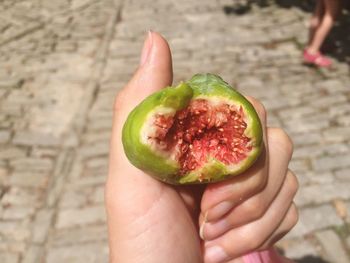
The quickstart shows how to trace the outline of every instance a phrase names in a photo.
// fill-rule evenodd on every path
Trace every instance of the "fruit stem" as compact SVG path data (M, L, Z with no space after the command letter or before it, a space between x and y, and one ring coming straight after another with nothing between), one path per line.
M177 87L167 89L163 94L161 98L161 103L165 106L173 108L177 110L180 110L184 108L189 104L191 99L193 95L193 91L191 87L182 81Z

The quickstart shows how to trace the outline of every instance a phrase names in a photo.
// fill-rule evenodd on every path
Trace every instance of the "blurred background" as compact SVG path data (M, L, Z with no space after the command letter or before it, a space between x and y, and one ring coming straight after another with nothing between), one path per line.
M1 0L0 5L0 263L108 262L108 253L103 188L107 172L108 142L111 128L112 106L115 95L130 77L138 65L140 52L147 30L158 31L168 39L173 53L175 82L188 79L196 72L210 72L218 74L245 94L255 96L264 103L268 111L268 124L285 128L294 141L295 149L291 167L297 175L301 186L296 201L300 208L300 221L295 228L279 245L286 255L300 262L349 262L350 236L349 216L350 206L350 79L349 71L350 53L350 14L345 8L324 47L334 61L333 69L324 70L303 66L300 58L308 35L307 24L315 1L297 0L264 1L200 0Z

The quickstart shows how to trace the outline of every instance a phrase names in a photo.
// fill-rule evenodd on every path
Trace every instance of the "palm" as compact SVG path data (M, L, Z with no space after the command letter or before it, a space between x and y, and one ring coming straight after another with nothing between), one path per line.
M124 163L123 174L127 174L134 180L123 180L120 172L114 175L121 181L113 187L113 192L115 193L114 202L110 205L119 216L115 217L115 221L110 223L115 225L118 230L116 234L123 238L114 237L117 239L124 240L125 244L117 244L121 250L125 250L130 245L134 251L141 251L146 249L150 254L157 253L160 262L180 262L201 262L201 253L200 240L198 236L197 217L197 210L198 206L195 196L186 189L167 185L159 182L133 167L128 163ZM132 181L137 180L137 185ZM144 240L147 240L146 247Z

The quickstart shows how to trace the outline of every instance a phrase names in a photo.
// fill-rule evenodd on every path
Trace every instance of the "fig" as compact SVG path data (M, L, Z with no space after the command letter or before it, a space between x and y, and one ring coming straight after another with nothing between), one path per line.
M171 184L193 184L217 182L244 172L256 161L263 147L262 136L262 126L256 111L247 99L231 87L218 76L213 74L196 74L189 81L181 82L177 87L167 87L149 96L131 111L123 127L122 138L123 145L126 156L133 165L158 179Z

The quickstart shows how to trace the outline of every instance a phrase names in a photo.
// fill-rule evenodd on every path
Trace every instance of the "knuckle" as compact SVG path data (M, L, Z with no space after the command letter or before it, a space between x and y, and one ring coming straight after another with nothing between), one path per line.
M278 128L275 128L271 130L272 132L272 136L274 141L278 142L278 144L283 151L290 157L292 156L294 146L292 141L288 134L282 129Z
M293 198L295 196L297 192L299 187L299 183L297 178L295 174L292 171L288 170L287 176L287 180L290 193Z
M253 198L242 204L243 212L245 215L245 216L249 217L250 221L252 221L256 220L260 218L264 215L265 211L265 204L262 199L257 197L258 198Z
M251 192L256 193L260 192L265 188L267 184L268 174L264 172L262 172L260 173L255 175L253 179L254 179L251 185Z
M255 109L258 113L258 114L262 120L262 121L266 119L266 112L267 112L265 107L260 101L253 97L248 96L247 99L248 97L248 99L251 103Z
M295 204L296 203L292 203L291 207L289 211L289 229L293 228L297 223L299 219L299 215L297 207Z
M241 235L242 237L242 241L244 245L244 246L248 251L251 250L255 250L260 247L260 246L263 241L259 235L256 235L256 230L254 227L247 225L242 231Z

